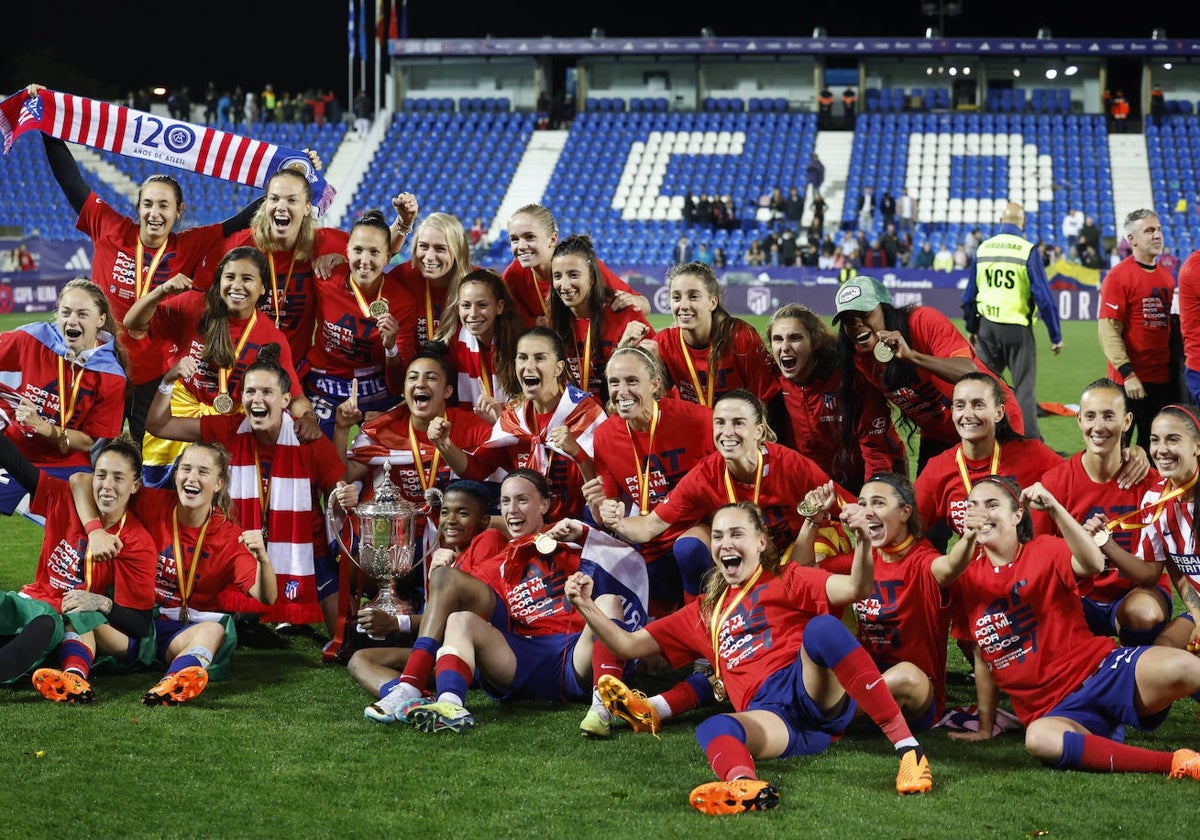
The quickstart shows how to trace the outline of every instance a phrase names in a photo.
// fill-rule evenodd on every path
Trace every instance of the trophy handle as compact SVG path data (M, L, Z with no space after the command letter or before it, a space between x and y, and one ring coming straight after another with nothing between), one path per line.
M335 512L341 505L335 505L335 496L337 489L335 488L330 494L326 504L326 518L333 532L334 537L341 552L349 559L353 561L353 555L349 547L348 548L340 535L345 524L345 516L338 516Z

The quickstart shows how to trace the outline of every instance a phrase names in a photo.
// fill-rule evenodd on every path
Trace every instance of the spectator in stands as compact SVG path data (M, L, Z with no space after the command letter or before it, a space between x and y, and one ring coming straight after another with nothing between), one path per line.
M25 243L21 243L15 250L14 257L14 262L18 270L23 272L30 271L36 271L37 267L35 259Z
M762 248L762 243L757 239L752 239L749 244L743 257L743 265L756 267L765 265L766 255Z
M970 259L964 244L960 243L955 247L952 258L954 270L964 270L968 268L970 264Z
M820 255L818 243L809 240L799 250L798 262L801 266L814 268L818 266Z
M1153 123L1156 128L1160 128L1164 117L1166 113L1165 96L1160 85L1155 84L1152 89L1150 96L1150 111Z
M916 254L914 261L916 268L934 270L935 254L932 248L931 240L925 239Z
M935 254L932 267L936 271L952 272L955 266L953 253L949 248L946 242L942 241L939 246L939 250Z
M218 117L222 125L228 125L233 123L233 103L232 96L229 91L222 91L218 98Z
M917 214L916 199L911 196L906 186L897 200L898 231L902 233L910 233L914 230Z
M1118 90L1113 99L1110 110L1116 133L1123 133L1125 129L1125 125L1130 115L1130 106L1122 91Z
M672 264L680 264L693 261L694 257L694 250L687 235L682 233L673 249L671 260Z
M814 233L819 236L824 235L825 215L827 204L818 190L814 195L812 202L812 216L810 222L810 236Z
M1096 224L1094 216L1086 214L1084 222L1079 232L1079 237L1087 240L1088 244L1092 246L1107 264L1107 253L1103 246L1101 234L1100 230Z
M964 238L962 245L967 258L967 263L974 259L979 245L985 240L980 228L977 226L972 228Z
M789 226L796 230L800 230L803 215L805 202L804 195L798 188L793 186L789 190L784 209L784 216Z
M901 245L901 239L897 233L896 227L894 223L888 222L883 233L879 238L880 244L887 256L887 266L892 267L899 265L899 252Z
M880 237L876 236L869 241L871 242L863 254L861 263L861 267L865 269L879 269L889 267L888 257L881 244Z
M731 205L726 203L726 199L715 195L711 206L712 220L712 226L714 230L730 230L731 224L736 225L730 217L731 209Z
M795 266L797 259L797 244L795 233L790 229L784 229L778 239L780 258L780 263L784 266Z
M369 132L374 113L373 105L364 88L360 89L355 95L352 105L355 120L354 125L360 137L365 137Z
M787 205L787 200L784 195L781 188L777 187L772 190L767 199L767 205L770 215L770 221L776 228L780 227L786 215Z
M695 221L696 226L711 227L713 218L712 212L713 200L707 193L701 192L696 200Z
M1084 213L1077 208L1071 208L1062 219L1061 228L1062 241L1066 243L1076 243L1086 219Z
M261 118L264 123L272 123L275 121L277 105L277 96L272 84L267 83L264 88L260 96L261 110Z
M855 90L852 86L847 86L842 94L843 112L843 130L854 131L856 122L856 104L857 98Z
M833 130L833 124L832 113L834 101L834 96L830 90L824 85L818 95L818 130Z
M278 107L282 122L288 123L292 123L296 121L298 115L297 111L298 107L297 101L291 92L285 92L282 96Z
M683 203L681 212L683 221L689 225L694 225L698 223L697 214L697 200L690 189L685 190Z
M1079 263L1083 268L1100 269L1105 266L1105 261L1094 246L1085 238L1081 236L1076 247ZM1168 268L1170 270L1169 266L1163 266Z
M707 241L701 241L696 250L696 254L695 258L697 262L700 262L710 266L712 265L712 251Z
M257 96L253 91L246 91L243 100L243 117L247 127L254 126L259 122L261 113L260 106Z
M859 241L853 230L845 230L843 234L841 245L842 254L846 262L856 265L860 265L860 256Z
M897 207L896 206L896 200L889 190L885 190L879 201L879 211L882 223L885 228L895 224Z
M813 153L810 160L806 166L805 172L806 178L806 190L811 187L815 196L820 193L825 175L825 167L816 153Z
M211 125L217 121L219 112L219 94L213 81L210 81L206 88L204 103L204 117L206 125Z
M1178 257L1170 250L1169 246L1164 244L1162 252L1159 257L1158 261L1158 265L1170 272L1173 276L1177 276L1180 263Z
M900 237L895 259L893 266L907 268L912 268L913 264L914 252L912 235L907 233Z
M857 201L858 227L861 233L865 233L873 229L875 214L877 207L877 200L870 185L865 185Z

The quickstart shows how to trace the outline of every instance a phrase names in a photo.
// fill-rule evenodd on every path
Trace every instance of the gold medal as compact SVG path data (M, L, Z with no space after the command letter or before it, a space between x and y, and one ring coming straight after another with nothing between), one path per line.
M710 678L714 699L718 702L724 702L727 698L727 693L722 679L717 677Z
M816 516L823 511L818 505L806 498L797 505L797 512L802 516L808 518Z
M877 341L873 350L873 354L877 361L885 364L889 362L893 359L895 354L892 348L882 341Z
M189 612L186 604L182 604L179 610L179 622L185 625L189 623Z
M1111 537L1111 531L1106 527L1105 527L1093 534L1093 540L1098 547L1102 547L1108 543Z
M368 310L371 317L378 319L389 312L389 305L387 300L383 298L378 298L370 303Z
M548 534L544 533L538 535L534 540L534 547L541 555L551 555L557 548L558 544L556 540Z
M234 404L232 397L224 391L217 394L213 401L213 408L219 413L223 415L231 412L233 408Z

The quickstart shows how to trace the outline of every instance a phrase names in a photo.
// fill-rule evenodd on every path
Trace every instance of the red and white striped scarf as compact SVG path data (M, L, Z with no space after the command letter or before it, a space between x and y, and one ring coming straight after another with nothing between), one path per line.
M533 404L525 400L518 409L508 408L501 414L488 441L483 446L487 448L501 448L515 445L522 449L528 448L530 454L529 467L544 474L547 467L546 448L568 457L572 457L547 440L548 431L564 424L588 458L594 457L594 433L607 417L603 407L587 392L568 384L562 395L555 411L546 426L534 432Z
M264 621L298 624L313 623L324 620L317 599L313 544L313 509L311 477L307 474L291 416L285 413L271 460L267 518L267 551L277 576L278 598L265 612ZM263 524L260 469L250 421L247 417L239 426L230 444L230 495L236 515L243 529L261 529ZM248 598L247 604L258 603Z
M0 102L0 126L6 155L15 139L27 131L38 130L63 140L255 187L262 188L273 174L282 167L295 163L301 166L312 186L314 202L322 213L328 209L337 191L316 172L306 152L101 101L45 89L31 97L23 90Z

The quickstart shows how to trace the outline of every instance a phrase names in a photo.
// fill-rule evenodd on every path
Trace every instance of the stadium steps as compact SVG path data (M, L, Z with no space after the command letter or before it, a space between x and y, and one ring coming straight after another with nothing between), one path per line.
M109 186L119 194L128 199L129 206L136 206L139 185L110 162L105 161L95 149L83 145L67 144L76 161L84 172ZM85 180L91 179L85 176Z
M1122 222L1126 214L1135 209L1155 207L1152 183L1150 175L1148 154L1144 134L1110 133L1108 139L1113 193L1115 201L1115 216L1118 226L1118 236L1122 235Z
M361 212L372 207L382 209L389 223L395 216L391 210L391 199L404 190L404 185L398 184L389 195L373 196L368 204L354 209L350 204L366 174L391 122L392 111L386 109L378 115L366 137L362 139L356 130L346 132L332 160L325 162L327 168L324 174L329 183L337 185L337 193L322 225L346 229Z
M508 220L517 209L529 203L540 203L563 151L570 133L566 130L541 130L533 132L495 217L489 226L487 241L493 244L501 234L506 232ZM470 220L464 220L465 224L470 225Z
M826 203L826 229L837 229L837 223L841 219L846 201L845 191L851 163L855 134L851 131L822 131L817 134L814 151L825 167L825 175L822 187L822 195ZM805 226L811 223L813 191L810 187L805 195L805 211L802 221ZM807 160L800 168L802 172Z

